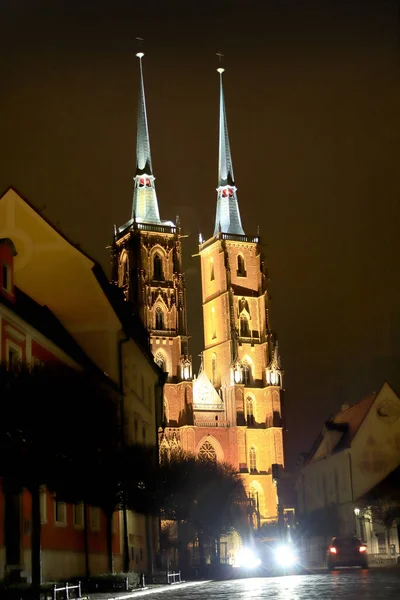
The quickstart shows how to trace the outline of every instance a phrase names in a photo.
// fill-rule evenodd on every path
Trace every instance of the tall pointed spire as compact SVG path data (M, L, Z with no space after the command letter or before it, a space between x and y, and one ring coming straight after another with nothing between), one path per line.
M214 235L221 231L225 233L244 235L244 231L242 227L236 191L238 191L234 184L234 178L230 146L227 123L222 76L224 69L220 67L217 70L220 76L220 101L219 124L219 165L218 174L217 205Z
M145 96L142 60L145 53L139 52L135 55L139 58L140 70L140 84L138 108L137 135L136 158L136 173L134 179L134 188L132 210L132 220L134 217L137 223L160 223L159 211L155 187L152 165L150 145Z

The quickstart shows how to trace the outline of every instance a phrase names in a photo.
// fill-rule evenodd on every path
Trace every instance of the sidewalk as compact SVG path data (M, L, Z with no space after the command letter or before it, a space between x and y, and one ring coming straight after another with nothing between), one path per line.
M203 581L185 582L167 585L162 585L152 584L141 589L134 590L130 592L100 593L91 594L84 596L92 600L125 600L133 598L140 597L157 593L163 593L174 590L203 585L211 582L207 580L201 580Z

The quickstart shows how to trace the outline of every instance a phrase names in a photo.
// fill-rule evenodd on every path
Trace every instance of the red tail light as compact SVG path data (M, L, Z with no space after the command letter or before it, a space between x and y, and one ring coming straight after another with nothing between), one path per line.
M337 553L337 551L336 547L330 547L329 549L330 553L335 554Z
M359 547L359 552L362 553L366 552L367 548L367 547L362 545L362 546Z

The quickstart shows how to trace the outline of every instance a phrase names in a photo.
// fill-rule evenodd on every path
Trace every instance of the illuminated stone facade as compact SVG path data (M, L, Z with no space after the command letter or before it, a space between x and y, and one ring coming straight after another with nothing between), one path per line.
M204 319L204 349L199 375L192 379L192 368L187 343L185 284L181 258L181 237L179 225L160 220L152 168L142 72L139 105L136 176L131 220L115 231L113 250L114 280L121 287L150 332L152 349L156 361L168 374L164 394L165 428L160 436L160 451L169 453L176 448L230 463L243 475L246 487L259 509L261 523L278 518L277 488L273 478L273 465L284 465L281 404L282 374L277 343L270 327L266 266L260 248L260 238L245 235L242 226L233 172L222 83L222 68L220 71L219 181L214 236L206 241L200 240L199 253L201 264L203 315ZM140 193L145 194L146 201L139 201ZM155 215L151 222L147 214Z

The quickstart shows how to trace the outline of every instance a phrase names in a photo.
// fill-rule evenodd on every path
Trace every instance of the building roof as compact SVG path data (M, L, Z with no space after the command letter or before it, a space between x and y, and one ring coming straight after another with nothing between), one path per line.
M4 295L0 294L0 303L7 307L11 311L53 343L78 364L83 368L100 377L108 383L113 388L117 389L113 381L109 379L84 351L47 306L42 306L31 298L19 288L15 286L14 288L15 302Z
M220 98L219 121L219 152L217 200L216 220L215 221L214 236L220 231L224 233L241 235L245 234L242 226L235 186L231 153L230 146L227 123L222 76L224 69L220 68L218 71L220 75Z
M140 67L140 85L138 107L137 132L136 159L136 169L131 218L139 223L146 223L161 224L154 180L152 164L145 95L143 73L142 57L145 55L141 51L137 55L139 59Z
M309 464L314 459L324 458L328 453L333 454L350 447L351 443L368 413L378 394L374 392L356 404L339 412L325 422L324 430L320 433L307 457L305 464Z
M29 260L29 269L18 270L17 286L29 290L29 296L40 305L45 304L68 331L72 317L75 325L86 324L90 319L94 324L111 318L121 326L126 335L130 337L140 346L152 367L163 378L162 372L156 364L150 350L148 333L139 317L132 313L132 308L123 300L122 292L110 283L100 264L88 254L77 244L68 239L62 231L51 223L36 207L11 185L0 197L0 201L9 205L9 212L14 214L12 223L2 222L8 237L16 236L14 243L18 241L18 258L26 264ZM48 259L52 255L45 249L50 246L59 253L63 252L60 245L55 239L54 233L70 247L70 254L67 260L64 254L62 263L57 262L55 269ZM40 244L38 252L34 255L36 259L34 265L32 261L32 242L22 230L22 226L32 236L38 218L49 227L35 238ZM34 213L22 214L20 208L23 204L27 205ZM92 295L101 291L101 299L94 305ZM68 295L60 295L58 288L68 289ZM46 285L46 292L43 297L43 285L50 281L52 285ZM89 296L86 302L86 292ZM57 312L52 305L57 306ZM74 265L72 270L69 263ZM85 285L84 292L81 285ZM62 303L59 298L64 298ZM22 285L18 282L20 278Z

